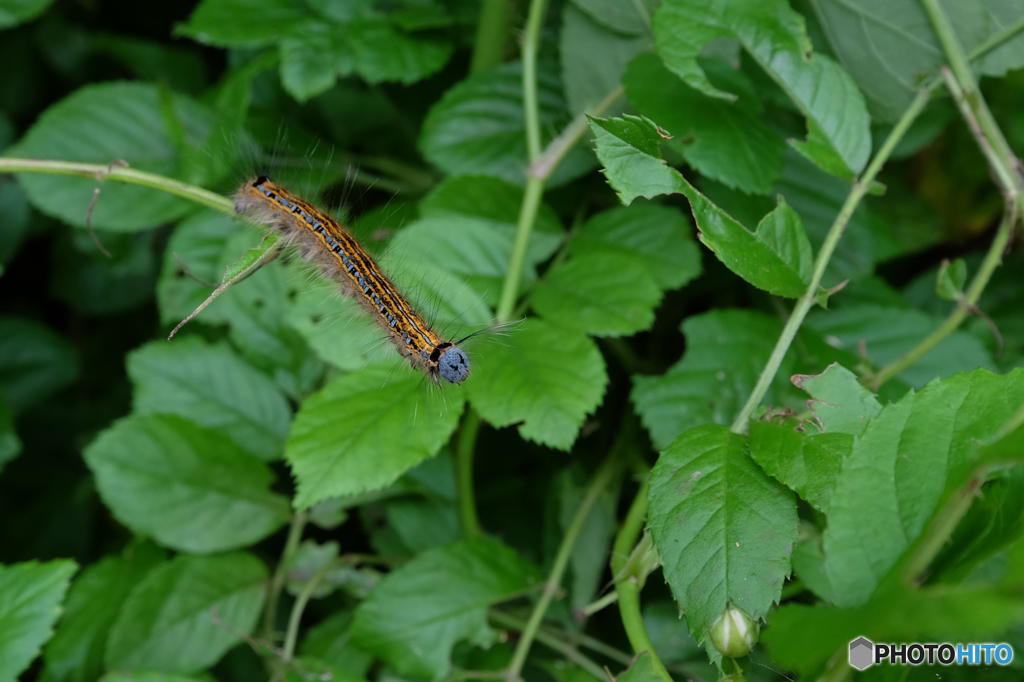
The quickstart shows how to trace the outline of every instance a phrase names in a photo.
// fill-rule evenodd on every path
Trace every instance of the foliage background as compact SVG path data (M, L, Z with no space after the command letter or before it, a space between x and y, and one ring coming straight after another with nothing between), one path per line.
M213 282L261 238L259 231L155 188L105 182L92 211L94 180L26 172L0 181L0 679L88 680L275 679L460 679L504 675L575 681L628 667L642 630L675 679L852 674L829 656L854 636L995 638L1024 651L1020 438L981 451L1023 404L1024 298L1019 241L1012 243L966 323L867 398L852 376L869 381L943 323L965 286L956 264L935 283L943 258L978 273L1005 208L1000 189L951 97L936 95L899 142L878 178L884 187L859 205L820 283L847 287L809 315L763 401L822 424L818 441L770 421L754 421L748 437L724 432L749 397L829 232L856 176L946 56L921 6L892 1L892 14L866 3L733 3L713 31L694 37L699 2L554 2L531 30L526 4L508 4L506 25L485 13L491 56L473 46L481 20L477 3L206 0L202 3L0 1L0 148L5 156L130 165L226 196L256 168L334 207L442 326L454 334L486 327L491 317L527 317L505 337L485 336L468 345L475 367L467 386L431 391L381 343L370 325L293 259L280 259L232 288L169 343L162 339L210 290L184 277L175 254L198 278ZM744 548L716 569L733 581L726 594L705 588L697 554L670 554L684 499L696 500L693 512L752 510L727 522ZM986 99L1012 150L1024 148L1024 47L1018 37L974 63ZM902 438L900 418L924 435L957 423L944 442L905 438L904 458L949 450L949 460L897 473L906 484L886 498L885 481L836 473ZM761 619L782 599L763 645L737 664L701 645L727 597ZM1019 7L996 1L946 4L966 52L1020 20ZM813 43L820 100L771 71L746 29L777 29L769 43L784 54ZM993 462L984 491L955 529L933 530L964 465ZM723 505L680 493L697 451L742 481ZM536 48L537 138L525 136L519 40ZM863 523L886 547L860 564L828 542ZM934 536L929 592L905 589L891 579ZM807 412L807 394L872 419L874 442L841 418ZM527 206L540 195L520 282L506 276ZM646 504L648 471L654 463L648 522L665 568L633 550ZM644 581L637 614L609 583L626 572ZM851 371L799 389L788 377L821 372L834 361ZM934 679L935 670L881 668L866 678ZM563 588L543 613L539 586L551 575ZM544 182L525 181L530 162L557 163ZM582 119L584 109L601 118L639 112L662 127L662 137L636 118ZM986 671L987 679L1020 679L1020 662ZM609 593L622 600L585 617L582 610ZM941 669L943 679L979 679L977 669ZM644 657L631 674L656 680L658 666ZM563 130L584 138L567 151L556 144ZM83 229L89 214L108 260ZM811 118L822 135L800 149ZM902 514L874 513L892 502Z

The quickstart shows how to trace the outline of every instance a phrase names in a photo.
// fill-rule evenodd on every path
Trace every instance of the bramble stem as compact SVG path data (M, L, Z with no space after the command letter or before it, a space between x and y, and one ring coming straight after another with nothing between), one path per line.
M301 618L306 605L322 579L332 570L338 568L342 563L336 559L328 562L313 574L309 580L303 587L294 604L291 612L282 655L282 660L288 662L293 658L296 645Z
M921 0L942 45L952 70L963 92L962 96L974 114L1005 171L1011 172L1016 181L1006 187L1015 187L1019 194L1024 194L1024 189L1017 160L981 94L969 64L969 58L964 52L944 10L938 0Z
M747 432L750 418L763 398L775 376L782 361L807 314L816 302L820 283L830 259L847 225L859 203L867 192L881 168L907 130L929 101L931 89L923 86L893 129L859 180L855 181L848 196L827 235L815 261L814 272L806 291L797 302L747 402L737 415L731 427L732 432L743 435Z
M267 605L264 612L263 629L263 638L272 644L277 641L275 630L275 624L280 594L286 581L290 560L297 550L306 524L308 520L308 512L302 511L293 515L285 545L268 590Z
M470 67L470 73L474 74L489 70L502 62L504 55L504 48L508 32L508 9L506 0L483 0L480 12Z
M546 646L562 654L566 659L600 679L607 679L603 668L586 656L582 654L569 643L540 627L535 634L535 639ZM527 623L509 614L491 609L488 614L489 620L499 626L519 631L525 630ZM506 678L506 672L500 672L501 680Z
M185 198L231 216L235 215L232 201L228 198L196 186L187 184L159 175L113 164L93 164L59 161L10 158L0 158L0 173L32 172L88 178L101 182L109 180L153 188Z
M482 536L482 530L476 510L473 483L473 460L476 442L481 422L479 415L471 406L464 419L460 435L455 459L456 491L460 521L465 538L474 539Z
M614 542L611 557L611 568L618 600L621 619L628 638L635 654L647 652L650 657L655 674L664 682L674 682L658 656L643 623L639 598L640 588L635 576L625 576L621 575L628 559L643 529L648 507L648 480L645 479L639 488Z

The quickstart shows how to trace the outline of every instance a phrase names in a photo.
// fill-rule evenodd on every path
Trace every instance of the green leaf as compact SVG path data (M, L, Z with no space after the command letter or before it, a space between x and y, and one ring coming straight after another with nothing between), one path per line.
M782 88L808 120L810 144L792 142L803 154L827 171L834 170L837 159L843 162L842 177L852 177L863 169L871 152L870 122L863 98L854 81L839 65L826 56L812 54L803 19L785 0L771 0L757 3L743 2L718 7L713 0L666 0L655 13L653 21L658 53L668 67L692 87L712 97L729 98L729 94L717 88L708 79L697 59L703 46L713 38L728 37L736 39Z
M699 250L692 238L692 230L687 219L678 209L645 202L633 204L629 207L617 207L595 214L579 230L569 245L569 253L572 257L598 253L626 254L636 257L649 272L658 286L664 290L679 288L701 273L701 259Z
M651 655L647 652L641 652L632 663L628 669L615 678L616 682L656 682L662 679L660 675L656 673Z
M629 35L636 35L650 32L650 16L659 4L659 0L641 0L641 2L624 4L614 0L574 0L573 4L586 12L590 17L616 32Z
M649 199L662 194L683 193L689 184L678 171L668 166L661 158L659 148L660 140L668 135L647 118L628 115L618 118L597 119L588 116L591 130L595 137L595 147L598 158L604 167L604 174L624 205L629 206L636 197L641 196Z
M641 262L629 254L598 253L573 258L550 269L537 287L530 302L541 317L558 326L597 336L627 336L649 328L654 320L654 310L661 299L661 291Z
M75 380L80 369L75 349L63 338L44 325L31 320L5 316L0 318L0 393L15 412L31 407Z
M922 79L937 72L948 60L923 6L919 3L907 1L876 3L848 3L825 0L814 3L813 7L833 51L863 92L873 116L882 122L893 123L901 116L914 97ZM983 2L951 2L943 0L942 5L962 47L968 52L988 35L990 19ZM1019 17L1019 7L1014 16Z
M448 61L453 51L451 43L430 38L418 37L402 33L385 20L369 18L352 22L347 28L346 37L352 48L356 72L365 80L372 84L388 81L396 81L408 85L439 71Z
M345 40L345 27L331 22L309 19L301 31L293 35L287 35L280 41L280 76L282 87L299 102L303 102L330 89L338 78L351 75L355 67L351 45Z
M517 553L497 540L480 539L463 541L426 551L389 574L356 610L352 632L353 642L379 657L401 674L440 678L449 672L451 648L458 642L467 639L478 646L492 643L496 637L487 625L487 606L508 599L539 583L538 571Z
M419 145L425 157L449 175L486 175L500 178L517 185L524 185L529 164L524 129L521 65L516 62L501 65L487 72L471 76L448 90L441 99L432 106L423 124ZM540 68L538 74L538 90L539 122L542 132L542 144L547 144L561 128L568 124L569 116L561 92L561 83L551 68ZM556 169L547 183L551 188L566 183L593 168L593 157L583 147L574 147Z
M138 533L150 535L161 544L183 551L205 553L247 546L271 534L287 521L289 514L287 500L268 489L275 477L263 462L243 450L227 437L172 415L136 415L118 421L87 448L83 456L94 475L102 498L121 522Z
M558 449L567 450L571 447L586 416L598 406L608 381L603 359L595 343L585 336L569 333L541 320L528 319L509 331L507 338L500 340L484 339L474 348L477 380L467 383L467 392L471 403L484 419L498 428L522 422L517 429L523 438Z
M119 159L127 161L133 169L174 177L179 169L179 155L166 128L161 112L159 89L153 84L113 82L83 86L45 111L20 141L5 153L12 156L82 162L106 165ZM84 227L95 188L102 187L92 213L91 224L95 229L117 231L137 231L175 220L195 210L194 203L166 192L140 186L113 182L100 184L94 179L23 172L17 176L33 205L42 212L74 226ZM211 128L214 116L209 109L181 95L174 95L173 110L181 124L188 144L200 147Z
M0 30L10 28L31 20L44 13L54 0L0 0Z
M778 206L762 219L755 233L750 232L701 194L691 187L685 193L690 200L700 230L699 239L731 270L752 285L776 295L791 298L798 298L804 294L811 278L813 266L813 253L799 216L780 196Z
M807 391L813 399L807 402L814 414L818 424L826 433L837 433L858 436L864 431L871 419L881 411L882 407L875 395L861 385L854 374L840 365L832 364L819 375L795 375L792 380L794 385Z
M853 449L853 436L845 433L827 433L812 435L796 431L792 424L778 424L759 421L754 421L750 423L749 454L766 472L791 489L821 512L828 513L833 488L843 460Z
M794 549L792 559L794 579L803 581L809 590L824 601L830 603L834 602L834 594L824 566L825 556L822 548L820 532L812 526L808 531L809 524L803 523L801 530L801 540Z
M238 357L227 344L209 345L197 337L176 337L172 342L161 340L152 342L130 353L126 361L128 373L134 385L133 406L136 414L162 413L179 415L200 425L227 435L245 450L266 460L278 459L282 454L290 423L291 411L283 395L271 380Z
M807 317L806 325L826 337L834 347L856 351L863 343L867 358L879 367L885 366L901 357L942 324L943 319L917 310L862 304L845 306L835 310L813 312ZM995 365L990 354L978 338L964 331L954 331L923 357L898 375L899 379L914 387L921 387L936 377L947 376L981 367L994 369Z
M300 645L300 652L305 656L314 657L356 676L363 677L369 669L373 661L372 655L359 648L352 640L351 629L352 611L339 610L320 623L311 628Z
M20 453L22 446L15 429L14 416L10 406L4 398L0 396L0 472L2 472L4 465L13 459Z
M97 679L102 671L103 655L110 629L130 591L157 565L167 558L164 551L149 543L138 543L124 552L124 556L107 556L83 570L71 586L60 625L53 639L47 644L44 654L45 666L40 679L46 682L86 682Z
M457 426L464 405L464 396L458 388L445 386L431 392L426 390L424 376L411 369L372 365L363 370L338 377L304 403L295 418L286 447L286 455L297 481L298 490L294 502L295 508L304 509L326 498L380 489L423 460L436 454Z
M357 74L370 83L397 81L408 85L439 71L448 61L452 53L452 45L448 42L405 33L388 18L374 15L366 11L357 11L358 15L330 20L311 13L299 28L287 30L280 41L281 57L280 72L282 84L300 103L333 87L337 78Z
M185 23L176 25L175 34L191 37L201 43L225 47L259 47L274 43L282 36L290 34L301 34L312 15L308 8L298 0L203 0Z
M1016 37L985 55L981 60L978 70L985 75L997 77L1003 77L1008 71L1018 69L1024 66L1024 38L1018 33ZM1013 0L984 0L990 17L989 36L994 35L1008 28L1016 21L1020 19L1019 5Z
M747 455L745 437L730 432L725 426L709 424L686 431L662 452L651 474L649 524L667 581L694 637L705 642L709 628L731 602L755 619L763 618L780 595L782 584L790 572L789 556L797 538L798 522L794 495L765 474Z
M812 265L810 247L798 215L783 202L763 220L756 234L752 234L688 183L679 172L665 165L659 156L658 145L662 133L651 121L627 115L621 119L591 119L591 127L596 136L598 157L604 165L610 183L618 192L621 200L627 205L638 196L650 198L659 194L683 193L689 199L699 228L699 237L725 265L753 285L777 295L795 298L804 293Z
M154 671L186 673L197 672L215 664L226 651L240 641L240 636L252 632L263 605L268 574L262 562L250 554L238 552L211 556L179 556L153 570L132 590L111 631L105 655L106 667L120 669L142 668Z
M69 560L56 560L44 563L33 561L4 566L0 564L0 680L14 682L36 657L41 647L53 635L53 627L62 611L61 605L73 574L77 569L77 564Z
M967 277L967 267L965 262L961 257L950 263L944 260L938 271L936 291L939 297L948 300L958 300L963 294L963 290Z
M560 37L560 48L562 75L569 111L576 113L591 110L600 103L619 85L628 63L637 54L653 49L653 37L647 32L631 35L625 35L617 29L610 29L571 3L566 3L563 10ZM609 114L621 111L621 96L620 105L606 110Z
M738 310L718 310L686 318L681 328L687 340L687 348L685 356L661 377L633 376L634 387L631 397L641 418L657 448L663 448L683 432L700 425L709 423L726 424L730 422L750 394L782 329L782 323L776 318L758 312ZM788 389L785 377L790 374L791 361L784 361L765 400L771 402Z
M918 534L931 514L945 486L948 471L967 461L979 444L994 436L1024 401L1024 370L1018 369L1003 377L979 370L932 383L921 390L883 408L855 441L852 453L844 460L833 494L828 526L824 534L825 566L839 606L856 606L865 602L884 575Z
M704 68L716 75L715 81L719 86L743 96L739 102L731 102L699 92L682 81L666 67L656 55L649 53L640 55L630 63L624 81L629 102L643 115L655 121L674 136L667 143L669 147L682 154L686 161L703 175L747 193L768 194L782 173L785 146L781 137L760 119L760 105L753 93L752 86L742 73L717 60L701 61Z

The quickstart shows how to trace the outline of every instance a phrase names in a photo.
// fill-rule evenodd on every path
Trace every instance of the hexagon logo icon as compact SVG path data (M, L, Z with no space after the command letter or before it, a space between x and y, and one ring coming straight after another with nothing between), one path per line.
M849 643L849 664L854 668L861 672L873 664L873 643L864 637L859 637Z

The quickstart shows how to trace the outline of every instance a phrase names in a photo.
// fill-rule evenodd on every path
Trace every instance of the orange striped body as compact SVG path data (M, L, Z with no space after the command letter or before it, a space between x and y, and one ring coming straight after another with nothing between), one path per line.
M267 224L302 246L302 254L305 259L317 263L325 274L339 282L346 294L354 297L387 332L389 339L414 367L423 370L433 379L443 378L452 383L459 383L468 376L469 362L464 352L456 346L440 338L397 290L372 258L336 220L263 176L244 183L235 196L235 211Z

